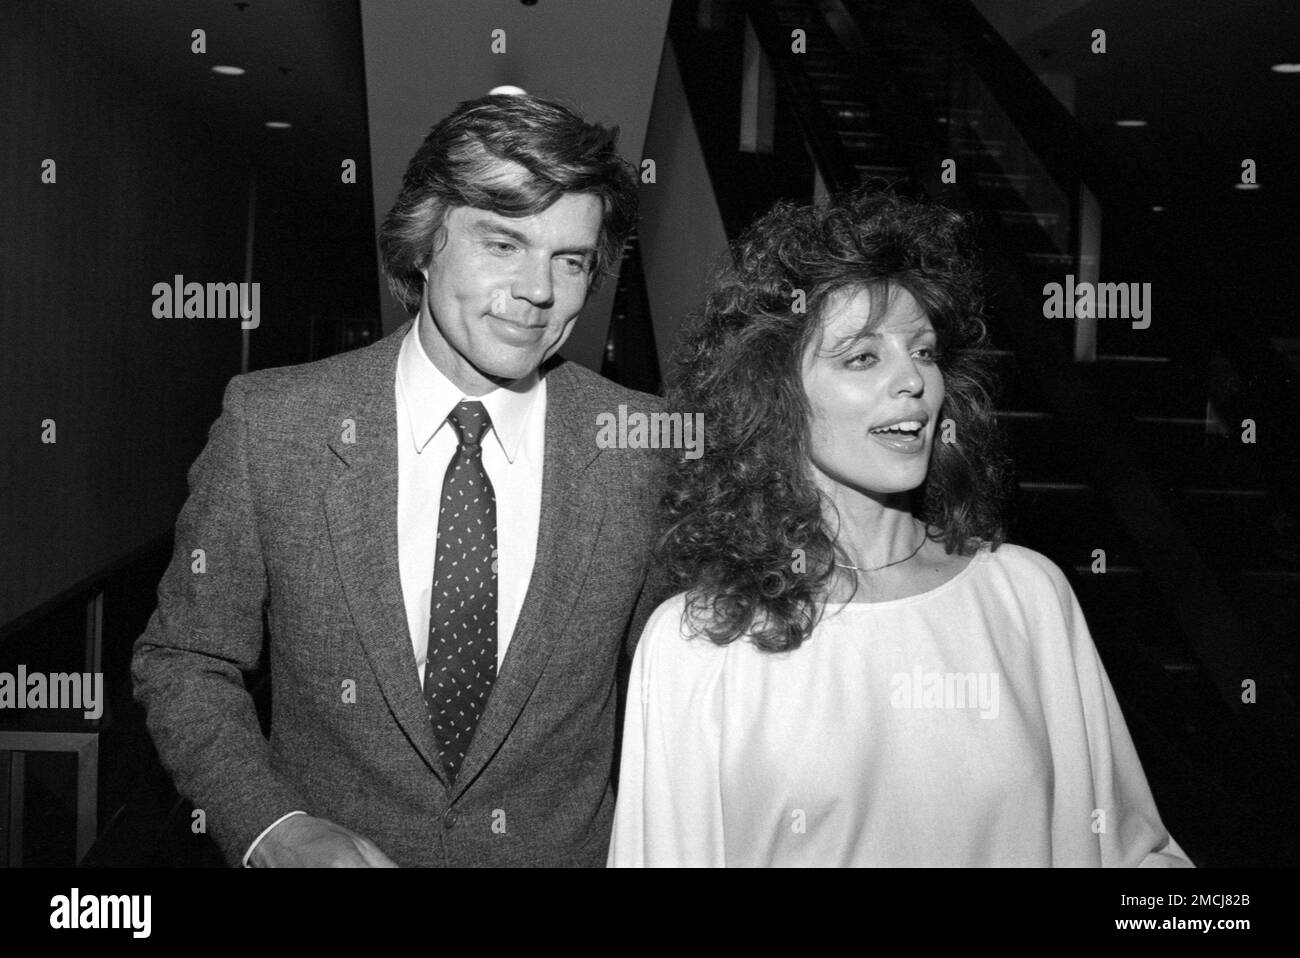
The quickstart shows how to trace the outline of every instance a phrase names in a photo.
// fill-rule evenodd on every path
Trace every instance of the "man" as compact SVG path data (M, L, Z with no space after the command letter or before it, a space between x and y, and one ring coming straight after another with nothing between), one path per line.
M159 607L136 645L132 674L159 754L231 862L259 866L603 865L611 827L617 665L665 592L649 562L659 493L653 452L598 447L596 417L625 405L651 411L659 403L555 358L593 287L613 265L635 218L635 179L614 148L616 132L588 123L558 104L522 95L496 95L465 103L434 127L411 162L379 238L388 285L416 318L373 346L312 364L236 376L226 391L223 411L190 475L191 494L178 520L174 558L159 588ZM258 665L266 609L273 699L270 741L263 737L242 674Z

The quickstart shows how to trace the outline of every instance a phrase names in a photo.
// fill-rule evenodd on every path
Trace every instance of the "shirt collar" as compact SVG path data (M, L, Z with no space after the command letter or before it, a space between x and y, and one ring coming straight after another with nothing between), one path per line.
M417 453L421 453L439 429L446 425L447 417L459 402L467 398L482 402L491 418L492 432L509 462L515 461L529 421L529 414L540 393L540 378L535 370L521 379L477 397L467 397L434 365L421 345L419 334L420 321L417 317L403 340L399 353L397 368L398 399L405 406L411 431L410 438Z

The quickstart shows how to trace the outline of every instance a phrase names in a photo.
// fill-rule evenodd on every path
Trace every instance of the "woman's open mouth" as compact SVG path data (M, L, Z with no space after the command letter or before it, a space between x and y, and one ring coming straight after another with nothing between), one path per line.
M871 437L887 448L897 452L915 454L924 448L923 434L924 424L919 421L905 421L888 426L875 428L868 431Z

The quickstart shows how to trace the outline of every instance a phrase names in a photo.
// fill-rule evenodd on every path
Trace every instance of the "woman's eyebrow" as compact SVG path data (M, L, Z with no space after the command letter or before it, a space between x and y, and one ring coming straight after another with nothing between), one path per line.
M843 334L825 342L821 351L823 355L834 357L841 355L848 350L865 341L879 338L878 334L874 332L862 333Z
M881 339L881 334L875 331L842 334L827 344L824 354L830 356L836 356L858 344ZM927 336L937 336L937 332L931 325L917 330L909 336L909 343Z

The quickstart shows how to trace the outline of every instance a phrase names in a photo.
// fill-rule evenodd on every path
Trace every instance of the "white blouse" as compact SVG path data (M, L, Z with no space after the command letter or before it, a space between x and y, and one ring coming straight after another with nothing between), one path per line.
M790 653L763 653L744 637L724 647L683 632L684 594L663 603L649 620L636 652L629 692L615 823L609 857L611 866L1192 866L1160 820L1137 754L1075 596L1060 569L1038 552L1006 543L993 552L986 545L956 577L925 593L888 601L830 606L805 644Z

